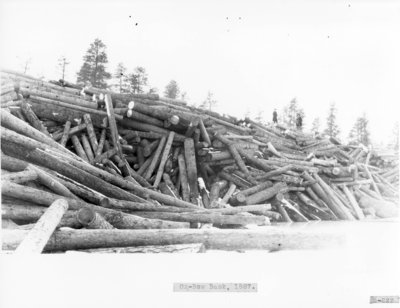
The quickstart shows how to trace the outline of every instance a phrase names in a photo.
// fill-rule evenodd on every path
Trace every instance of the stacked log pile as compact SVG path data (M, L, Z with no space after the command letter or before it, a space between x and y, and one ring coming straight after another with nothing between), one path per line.
M9 227L4 247L25 251L30 247L29 238L41 233L40 247L30 251L64 251L72 249L126 251L141 251L130 246L161 245L156 251L193 251L193 247L200 251L206 248L238 249L238 247L277 249L276 235L284 247L302 246L293 241L300 235L272 232L267 235L244 229L249 225L265 226L273 222L302 222L326 220L361 220L367 218L385 218L398 216L398 167L385 170L370 164L371 151L363 146L352 147L341 145L337 140L320 139L300 131L289 130L284 127L263 125L246 118L242 120L189 106L182 101L163 98L153 94L122 94L100 89L80 86L63 81L47 82L11 71L2 71L1 96L2 222ZM52 214L47 211L64 201L68 203ZM115 229L158 229L162 230L119 230ZM258 244L249 238L262 240L263 244ZM177 248L168 245L190 245ZM39 232L45 227L52 232ZM43 234L47 242L47 246L43 246ZM27 232L27 243L22 240ZM234 228L241 230L219 230Z

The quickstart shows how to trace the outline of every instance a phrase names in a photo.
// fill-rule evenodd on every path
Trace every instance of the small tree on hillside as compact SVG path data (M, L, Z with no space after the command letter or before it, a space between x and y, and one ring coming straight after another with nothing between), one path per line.
M326 125L326 128L323 133L330 137L337 137L340 132L339 126L337 125L336 121L337 121L336 117L337 111L335 103L334 102L330 104Z
M119 93L125 93L129 92L129 80L127 74L127 70L123 63L119 63L117 66L114 76L117 82L115 83L115 87L118 89Z
M212 111L212 108L216 106L217 105L217 101L214 98L214 94L210 91L208 91L206 99L203 102L199 107L200 108L205 109L209 109L207 110Z
M319 134L320 132L320 127L321 123L320 122L320 118L318 117L314 119L312 123L311 132L313 132L315 134Z
M284 107L283 112L281 112L281 116L279 113L278 115L279 121L289 128L294 128L296 127L296 123L297 115L300 114L303 120L303 127L304 125L304 121L305 115L304 111L299 105L296 98L293 98L288 105Z
M361 143L367 146L370 144L370 135L368 125L368 121L366 117L366 116L365 112L361 117L357 118L356 122L351 130L349 134L349 143L352 144L357 144Z
M138 67L135 68L133 73L129 75L129 80L131 88L131 92L134 93L144 93L144 87L148 85L148 75L144 67Z
M165 97L173 99L176 99L178 96L180 92L178 84L175 80L171 80L167 85L164 92Z

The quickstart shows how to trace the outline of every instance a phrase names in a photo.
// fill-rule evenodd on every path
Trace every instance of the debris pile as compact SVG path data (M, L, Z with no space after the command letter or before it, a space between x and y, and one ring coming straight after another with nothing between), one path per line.
M362 145L356 147L343 145L335 139L326 139L278 125L263 125L247 118L242 120L189 106L183 101L164 98L154 94L121 94L106 90L75 85L62 80L47 82L14 72L3 70L1 82L2 213L3 226L11 230L2 247L10 249L18 246L17 251L63 251L75 249L122 251L152 251L149 245L156 245L155 251L198 251L207 248L229 249L250 248L273 249L277 244L274 231L267 235L244 229L249 225L265 226L277 222L302 222L326 220L355 220L396 217L398 213L398 161L389 170L374 166L370 150ZM287 247L292 247L295 237L288 237ZM116 229L159 229L155 230L120 230ZM32 242L42 244L32 248Z

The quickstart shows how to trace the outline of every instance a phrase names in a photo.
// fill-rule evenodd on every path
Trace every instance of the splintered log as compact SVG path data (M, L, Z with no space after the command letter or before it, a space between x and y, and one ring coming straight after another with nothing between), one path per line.
M319 233L314 230L298 229L290 229L271 227L266 227L268 230L209 230L205 229L201 230L128 230L69 230L57 231L45 247L45 251L63 251L77 249L85 249L119 247L123 247L147 245L164 245L198 243L203 243L207 249L232 250L269 250L274 251L290 249L314 249L326 247L337 247L344 244L344 236L342 235L322 230ZM21 230L3 231L3 250L10 250L15 249L27 233L27 231Z
M26 101L22 101L21 104L21 110L23 114L30 124L35 128L41 132L48 136L50 136L50 135L46 128L43 124L38 118L29 105Z
M187 138L184 142L184 153L187 169L187 173L188 181L190 189L190 197L191 201L192 201L198 198L199 194L197 183L197 171L196 160L194 143L193 139L189 138Z
M20 243L15 252L20 254L23 253L41 253L46 245L49 239L57 227L68 208L68 204L66 200L62 199L58 199L53 202L35 225L33 229L29 231L24 240Z
M96 152L98 145L97 139L92 122L90 114L84 114L83 117L84 121L86 125L87 130L91 146L92 146L93 152Z
M71 121L67 121L64 126L64 128L62 136L60 142L61 145L65 147L65 146L67 142L69 137L69 133L71 126Z
M97 213L93 210L89 208L83 208L76 212L76 217L79 223L81 223L85 228L90 229L113 229L114 227L104 219L101 215Z
M101 215L110 223L115 227L121 229L145 229L160 228L164 229L171 228L188 228L190 224L153 219L146 219L133 215L110 209L97 206L75 199L64 198L68 202L70 210L78 210L87 207L92 209ZM16 197L23 200L27 200L42 205L48 206L56 200L60 198L60 196L30 187L23 186L9 182L2 182L2 193L3 195Z
M95 160L102 154L104 145L106 138L106 128L102 129L99 142L95 152Z
M174 132L170 132L168 139L165 145L161 160L159 166L156 176L153 186L153 187L157 188L161 180L162 176L164 172L165 163L166 163L168 156L170 152L171 148L175 133Z
M180 184L182 192L182 197L184 201L190 202L190 191L188 177L187 173L186 162L183 154L179 154L178 156L178 160L180 177Z
M225 204L226 204L231 197L235 191L236 189L236 185L232 183L231 183L228 190L223 197L220 203Z
M223 181L218 181L216 182L211 186L209 198L210 200L210 204L211 204L216 201L218 201L220 194L221 190L226 187L228 183L227 182L226 180L221 180Z

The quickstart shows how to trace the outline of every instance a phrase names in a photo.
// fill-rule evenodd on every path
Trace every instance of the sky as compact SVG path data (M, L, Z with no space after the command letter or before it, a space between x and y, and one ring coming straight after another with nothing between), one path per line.
M346 138L356 119L365 112L369 121L372 141L387 143L392 138L394 124L398 119L398 108L400 91L400 1L318 1L314 0L302 1L186 1L174 0L120 1L58 1L0 0L0 67L23 71L24 63L29 60L28 74L53 79L61 77L56 62L63 55L69 60L66 79L74 82L86 51L95 38L100 38L107 46L108 70L113 73L118 63L123 62L129 70L142 65L148 71L150 85L163 91L167 83L172 79L177 81L182 91L187 92L189 102L199 104L206 98L208 91L212 91L218 103L216 111L241 117L248 113L254 117L262 110L267 121L271 121L273 108L280 109L295 98L306 113L305 124L308 129L314 118L319 117L324 125L330 103L334 102L338 110L337 119L342 131L341 137Z

